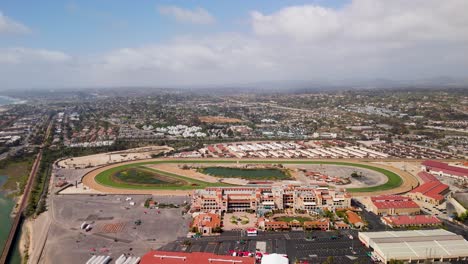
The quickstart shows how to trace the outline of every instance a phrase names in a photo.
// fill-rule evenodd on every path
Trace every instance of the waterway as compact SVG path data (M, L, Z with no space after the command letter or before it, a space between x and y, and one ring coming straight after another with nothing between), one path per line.
M3 249L5 242L8 237L9 233L13 220L10 216L13 208L15 204L14 200L6 196L6 194L0 190L0 249ZM21 259L18 246L18 243L16 243L14 251L9 260L9 264L21 264ZM7 180L7 176L0 176L0 189Z
M16 104L23 103L26 101L23 101L13 98L6 96L4 96L0 95L0 106L5 105L12 104Z

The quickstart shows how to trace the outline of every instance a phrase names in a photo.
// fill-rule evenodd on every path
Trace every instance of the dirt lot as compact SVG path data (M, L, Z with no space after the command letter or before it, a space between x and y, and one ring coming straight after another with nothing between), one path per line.
M201 116L203 117L199 117L199 119L201 122L208 123L241 123L246 122L240 119L218 116Z
M80 168L93 167L120 162L138 160L146 159L150 159L154 155L164 152L167 152L173 150L173 148L165 146L149 146L147 147L138 148L121 151L106 153L77 157L70 158L59 161L57 165L62 168Z
M147 209L142 206L147 196L141 195L132 195L132 200L136 205L132 206L125 200L127 196L110 195L104 196L76 195L53 196L52 215L53 221L40 263L85 263L93 253L111 256L114 260L123 253L135 254L137 256L141 256L151 249L155 249L176 239L185 237L188 230L188 225L191 219L189 214L182 216L182 208L168 209ZM181 204L185 201L189 201L189 197L181 197L161 196L154 199L159 202ZM80 226L85 221L93 226L92 230L88 232L81 230ZM134 224L136 220L141 220L141 225Z
M381 173L369 169L354 167L353 166L331 165L308 164L290 165L288 163L287 167L300 168L306 169L310 171L318 172L325 175L333 177L350 178L351 182L350 184L342 185L337 185L335 186L349 188L370 187L379 185L383 184L387 181L387 177ZM362 173L362 177L356 178L351 178L350 176L352 172ZM310 180L314 181L313 179Z

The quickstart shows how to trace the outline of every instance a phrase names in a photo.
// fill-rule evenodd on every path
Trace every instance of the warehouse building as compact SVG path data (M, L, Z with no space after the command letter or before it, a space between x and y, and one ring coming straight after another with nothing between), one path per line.
M437 229L433 230L394 231L374 232L359 232L358 237L363 244L373 250L372 257L386 264L391 260L398 260L413 263L421 262L426 260L433 261L463 261L468 260L468 242L461 236L442 229Z

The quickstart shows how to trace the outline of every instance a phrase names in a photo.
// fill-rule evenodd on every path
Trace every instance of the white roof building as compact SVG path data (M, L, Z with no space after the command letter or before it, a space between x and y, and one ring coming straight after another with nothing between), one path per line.
M375 232L359 232L359 239L368 247L372 248L374 257L385 263L391 260L414 261L428 260L435 261L468 260L468 242L461 236L442 229L434 230L393 231Z
M262 259L261 264L289 264L289 262L288 258L281 254L277 254L275 253L273 254L263 255Z

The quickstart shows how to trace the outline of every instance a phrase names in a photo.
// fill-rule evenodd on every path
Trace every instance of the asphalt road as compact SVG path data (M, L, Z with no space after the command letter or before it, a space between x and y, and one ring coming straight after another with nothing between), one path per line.
M287 254L290 260L298 260L307 261L313 263L323 263L329 256L333 257L335 263L371 263L371 259L366 254L368 251L360 242L357 238L357 231L352 230L326 232L322 231L314 231L309 233L300 231L282 232L260 232L258 236L252 237L242 236L240 232L226 232L217 237L204 237L196 239L185 239L190 241L190 245L185 246L184 240L179 240L161 247L160 250L173 251L196 252L209 252L222 255L228 255L230 250L255 252L257 246L257 242L262 241L266 242L266 253L274 253ZM353 239L348 238L350 233L353 237ZM331 238L337 235L336 239Z

